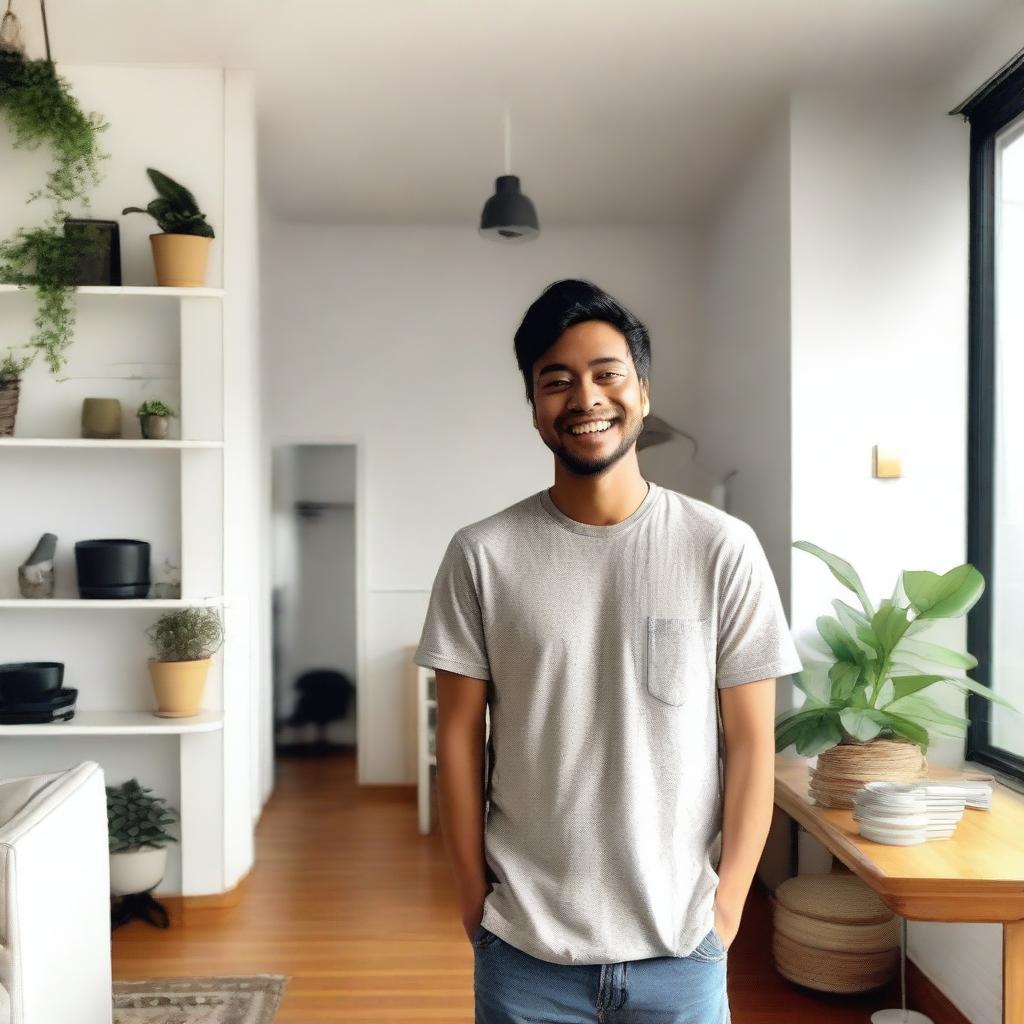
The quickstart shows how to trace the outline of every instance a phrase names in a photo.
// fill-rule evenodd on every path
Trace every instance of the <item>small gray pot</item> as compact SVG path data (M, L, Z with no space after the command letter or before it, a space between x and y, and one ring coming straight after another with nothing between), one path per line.
M166 439L168 435L169 418L165 416L155 415L152 414L139 417L143 437L149 439Z

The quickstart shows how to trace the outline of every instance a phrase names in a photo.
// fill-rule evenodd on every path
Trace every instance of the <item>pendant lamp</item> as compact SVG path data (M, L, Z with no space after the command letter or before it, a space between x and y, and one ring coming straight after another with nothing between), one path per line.
M539 223L534 205L530 199L521 192L519 178L511 173L511 134L509 114L506 108L505 115L505 174L495 180L495 193L485 203L481 216L479 231L481 235L504 243L527 241L539 234Z

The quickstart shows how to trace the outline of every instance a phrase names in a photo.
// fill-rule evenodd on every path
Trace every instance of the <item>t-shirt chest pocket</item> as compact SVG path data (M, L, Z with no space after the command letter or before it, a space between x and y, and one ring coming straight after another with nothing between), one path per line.
M711 647L711 624L710 619L649 616L647 620L647 656L646 683L649 694L664 703L675 706L684 705L688 689L705 687L712 672Z

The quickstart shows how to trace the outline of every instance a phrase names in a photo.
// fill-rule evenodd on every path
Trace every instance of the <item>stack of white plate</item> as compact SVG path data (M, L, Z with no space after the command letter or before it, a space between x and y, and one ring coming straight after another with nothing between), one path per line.
M927 794L923 785L905 784L877 781L867 783L853 795L853 817L858 823L860 834L875 842L900 846L921 844L929 838L929 812Z
M966 806L978 809L991 809L992 803L993 788L991 782L979 780L963 780L959 779L954 781L930 784L925 785L930 797L934 793L946 795L950 793L963 794L966 802Z
M878 781L866 783L853 797L853 818L858 821L860 833L873 841L895 845L912 845L934 839L947 838L953 835L967 805L983 808L991 806L991 785L983 783L980 789L977 784L952 783L906 784Z

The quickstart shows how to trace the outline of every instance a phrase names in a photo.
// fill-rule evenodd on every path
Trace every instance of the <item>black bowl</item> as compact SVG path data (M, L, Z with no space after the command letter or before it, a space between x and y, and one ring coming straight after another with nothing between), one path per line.
M78 585L81 592L84 588L105 588L122 586L128 584L148 584L150 580L150 543L145 541L115 538L79 541L75 543L75 555Z
M0 704L44 700L55 691L61 689L64 672L64 663L54 662L25 662L0 664Z

